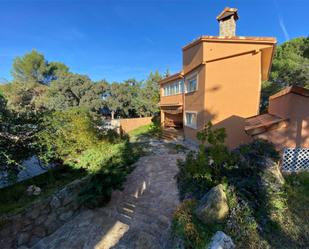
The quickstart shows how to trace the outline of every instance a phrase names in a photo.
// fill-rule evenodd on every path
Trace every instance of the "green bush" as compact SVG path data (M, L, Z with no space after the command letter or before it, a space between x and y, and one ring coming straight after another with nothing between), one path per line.
M180 161L178 162L179 170L177 177L177 181L181 199L185 198L187 196L192 196L199 199L212 187L220 183L223 179L229 166L234 164L234 157L228 150L224 144L226 134L224 128L217 129L213 129L212 124L208 123L203 130L197 133L197 138L200 140L201 144L197 153L193 152L188 153L185 162ZM208 143L206 147L206 142Z
M108 143L103 141L104 142L99 143L95 146L88 149L81 153L76 159L75 168L82 168L86 169L89 173L94 174L106 170L106 165L111 164L112 161L115 164L119 163L120 164L124 164L127 162L121 160L130 160L130 154L128 158L122 157L125 150L128 145L127 142L123 142L115 144Z
M92 208L103 205L109 201L111 194L114 189L120 189L128 174L132 169L131 165L138 159L141 154L141 148L134 146L127 141L122 143L109 146L105 144L97 147L85 152L82 156L80 163L81 167L85 164L87 169L94 174L92 175L88 185L80 194L80 201L88 207Z
M264 140L256 140L248 144L243 145L230 153L223 144L225 136L223 130L214 130L209 123L205 129L198 133L198 137L201 142L198 152L192 152L188 153L186 160L178 163L180 169L177 176L177 180L181 199L194 197L198 200L208 192L210 188L220 183L227 185L226 191L229 203L230 213L226 223L222 229L232 237L238 248L305 248L309 241L308 213L304 207L308 206L308 188L309 178L304 173L286 177L287 181L284 186L279 185L274 176L269 173L268 168L280 158L272 144ZM209 226L204 229L199 230L192 211L194 205L186 200L181 207L177 210L174 218L176 223L173 227L176 234L184 240L186 248L199 248L201 241L206 241L211 237L206 237L215 227Z
M188 249L192 249L207 248L207 244L210 240L211 237L216 231L221 229L221 226L217 225L210 228L200 222L194 213L194 209L196 208L197 204L197 200L185 200L178 206L173 216L172 230L175 237L179 237L183 240L185 248Z
M160 114L158 113L159 114L155 114L152 119L152 123L150 127L150 133L153 135L157 135L157 136L161 135L162 131L161 122Z
M51 161L60 160L66 164L74 166L78 163L77 159L81 153L94 146L100 141L101 137L96 128L96 123L88 110L77 108L72 108L65 111L56 111L45 115L42 121L41 131L37 135L38 141L38 145L40 148L40 158L47 163Z
M34 144L34 135L37 130L38 116L33 113L17 113L7 108L7 103L4 97L0 93L0 171L4 171L8 173L8 181L14 181L17 175L21 168L21 162L29 157L35 153Z
M230 214L228 218L227 222L224 228L225 233L232 237L238 248L258 248L263 249L269 247L268 243L260 237L259 228L260 230L259 224L258 224L254 215L254 211L248 203L244 200L239 197L235 188L229 187L227 190L227 195L228 203L230 210Z
M243 168L246 167L253 168L256 170L264 169L266 165L265 164L265 159L271 159L275 161L279 161L280 157L277 151L275 150L274 145L266 140L261 139L257 139L248 144L240 145L239 148L235 149L233 153L237 156L237 160L242 163L240 164Z
M49 114L44 117L42 125L42 130L38 133L38 137L40 148L40 157L47 162L55 162L60 161L60 163L73 168L86 170L91 176L89 183L80 195L80 201L89 207L93 207L104 204L108 201L113 190L120 187L131 168L130 166L138 157L142 149L137 150L129 143L127 137L123 137L112 131L97 131L98 124L93 115L87 109L73 108L63 111L56 111Z
M113 143L113 144L121 142L125 140L127 141L129 138L127 134L120 134L116 132L118 131L111 129L107 129L107 130L103 132L103 140L110 142L108 143Z

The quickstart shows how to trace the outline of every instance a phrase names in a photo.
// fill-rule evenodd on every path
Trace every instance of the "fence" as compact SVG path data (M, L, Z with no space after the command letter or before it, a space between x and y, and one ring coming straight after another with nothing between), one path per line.
M305 170L309 170L309 148L286 148L285 150L284 148L282 167L282 171L291 173Z
M119 119L115 119L111 121L112 126L116 128L121 128L121 131L125 133L127 133L141 126L147 125L151 124L152 120L151 122L152 117L143 117L141 118L135 118Z

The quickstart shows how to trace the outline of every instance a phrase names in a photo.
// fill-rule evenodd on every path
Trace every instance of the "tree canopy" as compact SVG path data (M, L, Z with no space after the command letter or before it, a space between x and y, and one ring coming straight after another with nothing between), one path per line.
M41 54L35 50L33 50L25 55L20 57L16 57L13 63L12 74L14 81L26 83L33 82L31 83L49 84L53 80L57 79L61 75L68 73L69 69L65 64L58 62L48 62L45 58L43 54Z
M269 96L280 90L285 87L294 85L304 87L309 89L309 37L299 37L286 42L278 46L277 46L273 61L272 67L270 75L269 81L263 82L262 91L261 110L264 111L266 110L268 104L268 100Z
M274 58L271 72L270 77L270 81L271 81L282 86L296 85L304 87L309 87L309 37L301 37L289 41L282 44L277 47Z
M12 69L13 81L1 87L8 102L8 108L18 112L26 112L30 111L36 113L48 110L61 110L73 107L81 107L89 109L96 112L103 109L108 110L112 113L120 117L131 117L148 116L152 115L159 110L157 105L159 101L159 87L158 82L162 77L158 71L150 73L146 80L142 81L138 81L134 78L126 80L122 82L114 82L110 84L104 80L94 82L87 76L69 72L69 68L64 64L59 62L50 62L45 59L44 55L34 50L22 56L15 58Z
M139 81L132 79L127 80L122 83L117 83L115 82L110 85L106 99L106 104L109 109L114 113L120 116L127 117L150 116L156 112L158 112L159 94L159 86L158 82L162 77L157 70L155 73L150 73L148 77L145 81Z
M73 74L65 64L58 62L50 62L45 59L44 55L32 49L32 51L22 56L15 58L12 68L13 81L0 85L0 172L4 172L14 179L21 168L20 164L30 156L36 155L48 162L53 161L76 165L79 160L84 167L92 166L93 162L94 153L104 148L104 153L108 150L111 155L110 144L103 139L113 143L117 140L103 137L98 128L102 125L102 119L98 114L105 108L120 117L128 117L149 116L158 111L159 93L158 81L162 78L158 72L150 73L146 81L139 81L132 79L110 84L104 80L94 82L87 75ZM93 145L100 140L100 147L96 150ZM89 150L86 155L82 155L84 150ZM86 162L81 160L81 158L87 158ZM87 166L87 160L92 164Z
M107 87L107 83L103 81L97 83L93 83L87 76L76 74L69 73L64 76L59 77L58 79L52 82L47 93L46 106L49 109L57 110L61 110L72 107L84 107L88 108L92 110L98 110L104 106L103 95Z

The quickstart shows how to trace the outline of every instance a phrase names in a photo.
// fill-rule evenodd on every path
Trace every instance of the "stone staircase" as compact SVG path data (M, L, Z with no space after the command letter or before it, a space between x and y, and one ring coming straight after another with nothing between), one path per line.
M174 128L164 128L162 132L161 138L167 140L177 141L181 141L185 139L184 138L183 130L179 130Z
M177 162L179 159L184 160L185 155L180 153L171 153L169 148L165 142L159 140L150 142L149 144L153 152L146 156L142 157L136 162L135 167L131 174L127 176L127 180L124 184L122 190L115 190L112 194L111 201L103 207L92 209L84 209L76 216L71 220L63 225L53 233L37 242L31 249L74 249L78 248L89 249L135 249L139 248L156 249L171 249L172 239L171 230L173 213L179 203L177 183L175 177L178 171Z

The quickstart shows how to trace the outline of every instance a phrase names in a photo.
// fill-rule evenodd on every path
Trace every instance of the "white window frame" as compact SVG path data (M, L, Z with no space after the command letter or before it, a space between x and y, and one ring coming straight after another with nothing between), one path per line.
M198 113L197 111L185 111L184 116L185 126L189 127L193 129L197 129L197 125ZM187 121L187 114L195 114L196 118L196 123L194 124L188 124Z
M183 80L178 80L173 82L165 84L162 88L163 88L163 96L172 96L180 94L183 94L183 84L184 86Z
M198 73L195 73L191 75L187 77L186 76L185 83L185 93L192 93L198 90ZM190 80L194 79L195 77L196 83L196 89L192 91L188 91L188 84Z

